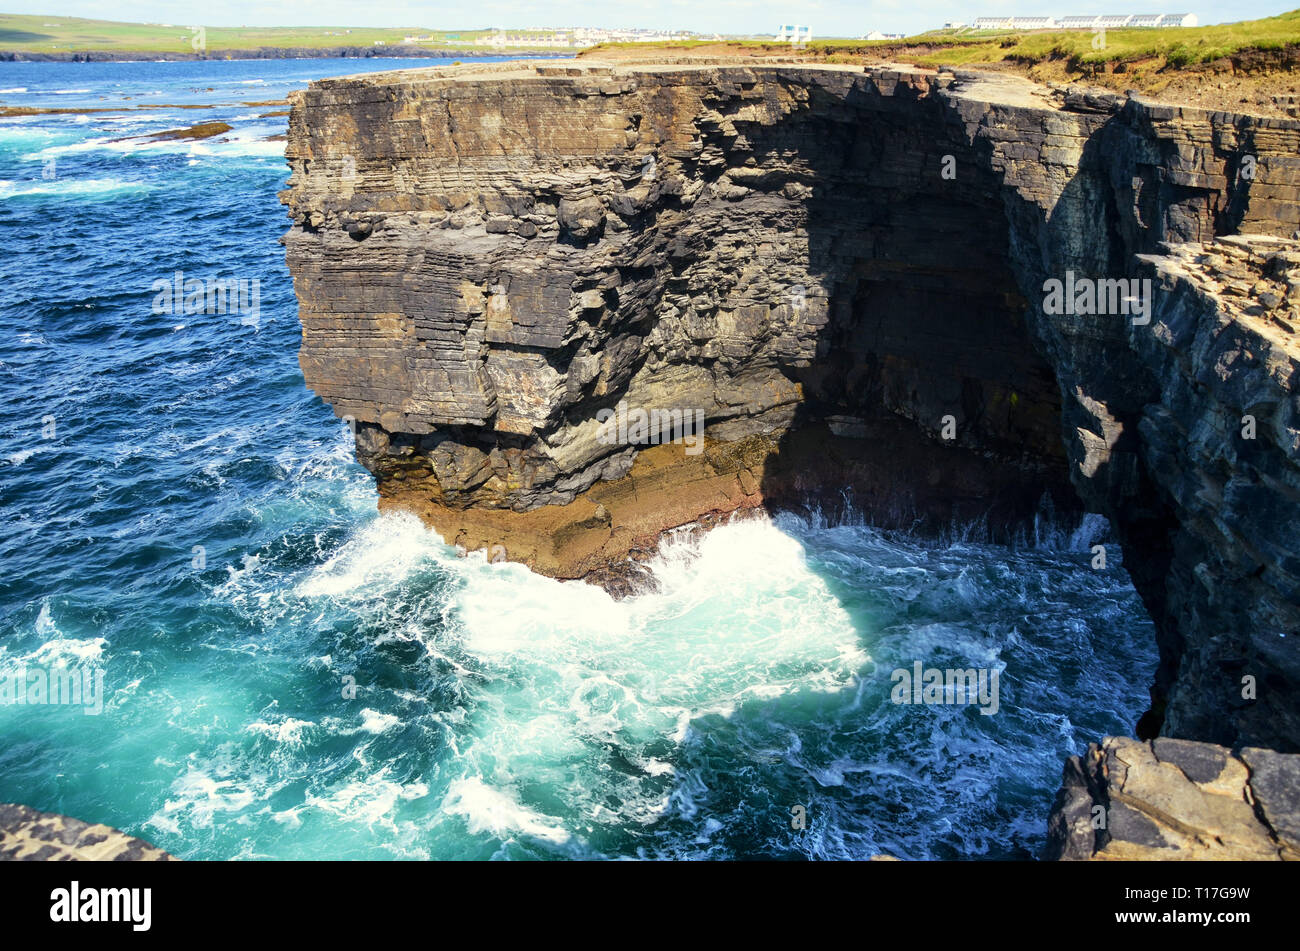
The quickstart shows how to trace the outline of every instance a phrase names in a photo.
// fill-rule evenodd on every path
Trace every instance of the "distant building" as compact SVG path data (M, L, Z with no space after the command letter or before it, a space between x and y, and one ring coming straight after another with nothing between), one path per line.
M540 28L533 30L516 32L494 29L487 35L474 40L475 45L497 47L554 48L585 48L607 42L674 42L692 39L695 35L687 31L669 31L642 29L626 29L618 30L580 27L576 28Z

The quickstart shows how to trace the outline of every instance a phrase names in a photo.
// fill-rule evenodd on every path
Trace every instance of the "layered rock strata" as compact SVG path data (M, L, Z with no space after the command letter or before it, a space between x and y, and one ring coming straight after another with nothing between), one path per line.
M651 546L664 529L757 506L853 504L879 523L934 528L981 519L994 535L1012 533L1044 510L1105 513L1123 544L1125 565L1157 625L1162 661L1144 731L1298 749L1300 724L1287 701L1300 686L1300 566L1291 554L1300 507L1291 235L1300 224L1300 121L1216 113L975 74L831 66L605 67L558 63L409 71L319 82L295 97L290 123L287 253L303 320L302 368L309 385L355 426L358 455L376 477L384 504L416 509L450 542L491 551L558 577L600 577ZM703 445L613 442L600 420L620 407L704 416ZM1048 306L1044 283L1109 281L1109 312ZM1246 415L1256 419L1250 440L1238 437Z

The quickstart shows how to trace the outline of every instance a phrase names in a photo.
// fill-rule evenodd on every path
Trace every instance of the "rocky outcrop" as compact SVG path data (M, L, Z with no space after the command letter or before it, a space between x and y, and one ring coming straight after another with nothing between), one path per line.
M1291 233L1300 225L1300 121L1215 113L971 73L827 66L609 66L518 63L325 80L296 95L290 120L287 254L304 324L300 361L308 384L355 426L359 457L376 476L383 504L418 510L449 541L557 575L606 581L668 528L759 506L857 506L879 523L931 527L981 520L992 535L1008 534L1042 512L1107 514L1124 546L1124 562L1157 625L1162 660L1143 732L1299 749L1300 723L1287 701L1300 687L1300 565L1288 549L1300 511ZM608 413L680 410L663 446L609 438ZM1047 282L1106 281L1109 307L1053 307ZM697 410L706 424L702 444L683 437Z
M1066 762L1064 781L1051 813L1046 858L1070 860L1300 860L1300 756L1251 747L1235 752L1212 744L1165 738L1147 742L1111 737Z
M103 824L91 824L56 814L41 812L22 805L0 803L0 861L173 861L173 856L147 843Z

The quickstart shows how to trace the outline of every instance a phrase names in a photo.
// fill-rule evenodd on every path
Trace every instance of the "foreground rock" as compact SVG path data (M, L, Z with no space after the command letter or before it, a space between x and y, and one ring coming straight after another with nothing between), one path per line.
M1111 736L1068 762L1049 822L1048 859L1074 860L1300 860L1300 757L1251 747L1237 752L1212 744L1165 738L1147 742Z
M139 839L102 824L92 824L55 814L41 812L22 805L0 803L0 860L11 861L170 861L175 859L171 855Z

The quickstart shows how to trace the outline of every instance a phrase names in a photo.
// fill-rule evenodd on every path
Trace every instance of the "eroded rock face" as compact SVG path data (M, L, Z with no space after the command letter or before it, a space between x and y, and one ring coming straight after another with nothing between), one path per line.
M450 542L495 551L557 577L601 577L653 543L664 529L751 507L851 501L879 523L933 526L984 518L994 534L1022 525L1048 500L1059 514L1088 509L1108 515L1124 545L1124 562L1158 627L1162 660L1145 731L1300 749L1300 723L1287 705L1300 689L1300 568L1291 554L1300 512L1291 265L1245 246L1213 245L1216 235L1238 232L1287 239L1300 224L1300 123L1052 91L1009 77L829 66L607 67L505 64L323 80L296 97L290 121L287 253L304 328L301 362L308 384L357 428L358 456L376 476L383 503L417 510ZM1152 281L1150 321L1135 325L1128 315L1047 313L1043 282L1077 277ZM598 414L620 405L704 413L703 451L602 441ZM1214 255L1226 267L1253 267L1261 276L1234 298L1215 275ZM1251 411L1259 423L1250 446L1232 440ZM1257 700L1243 697L1243 676L1255 677Z
M127 835L106 825L92 824L56 814L41 812L22 805L0 803L0 861L173 861L172 856L142 840Z
M1069 758L1049 822L1047 858L1072 860L1300 860L1300 756L1249 747L1237 753L1213 744L1166 738L1148 742L1111 737L1090 746L1083 756Z
M298 106L288 153L296 168L287 200L298 224L287 240L305 324L302 363L311 386L359 426L358 446L386 496L425 512L447 538L473 548L496 545L547 574L577 578L651 543L663 529L735 509L853 491L856 503L901 522L989 519L995 530L1030 517L1046 492L1062 510L1076 505L1059 436L1059 393L1050 369L1034 351L1009 259L1007 231L985 227L1001 216L1000 184L923 75L869 77L856 69L678 69L646 73L513 67L468 86L431 74L314 88ZM704 414L708 429L704 456L601 442L596 414L620 404ZM961 165L957 182L941 174L945 154ZM632 475L637 491L600 488ZM793 440L791 433L817 428L821 439ZM941 439L945 416L953 417L953 439Z
M1300 243L1256 235L1169 246L1167 255L1143 256L1142 273L1151 273L1155 288L1152 324L1131 328L1130 346L1160 390L1144 407L1136 423L1139 462L1169 514L1158 538L1166 563L1162 585L1150 585L1163 600L1146 599L1160 612L1161 667L1157 675L1157 697L1167 697L1163 732L1230 745L1261 742L1289 751L1300 749L1300 513L1300 398L1300 339L1294 332L1294 305L1300 285Z

